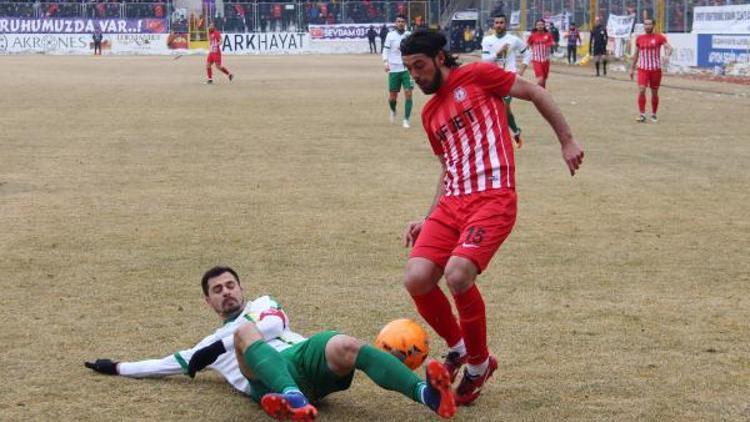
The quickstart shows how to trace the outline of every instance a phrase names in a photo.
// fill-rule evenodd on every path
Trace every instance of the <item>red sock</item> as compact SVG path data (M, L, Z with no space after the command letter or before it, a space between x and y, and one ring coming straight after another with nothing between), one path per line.
M435 286L431 291L426 294L412 297L420 314L435 331L439 335L446 341L449 347L453 346L461 340L462 336L462 331L452 311L451 305L447 297L439 287Z
M456 306L458 310L461 328L468 355L468 363L477 365L482 363L488 358L489 352L487 348L485 303L475 283L471 288L462 293L454 295Z
M651 100L652 108L652 113L655 115L657 112L659 102L659 98L657 94L652 94Z
M639 110L641 114L645 114L646 101L646 97L645 93L639 93L638 100L638 104Z
M223 67L219 67L220 71L222 71L224 74L229 75L229 72L225 67L221 66Z
M208 67L207 70L208 79L211 80L212 78L212 68L210 67Z

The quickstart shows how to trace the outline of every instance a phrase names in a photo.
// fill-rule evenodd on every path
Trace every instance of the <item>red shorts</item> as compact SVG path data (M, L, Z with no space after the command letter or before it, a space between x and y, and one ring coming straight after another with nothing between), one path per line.
M538 78L548 79L549 75L550 67L550 61L541 62L537 61L532 61L532 63L535 75Z
M652 70L648 70L638 69L638 86L650 87L657 90L660 86L662 75L662 69Z
M458 256L471 260L482 273L500 246L510 233L516 220L517 202L516 191L508 189L497 189L461 196L443 196L436 207L426 220L422 229L410 254L410 258L417 257L426 258L444 269L451 256Z
M221 53L209 53L207 57L207 64L210 64L215 63L220 66L222 62L222 60Z

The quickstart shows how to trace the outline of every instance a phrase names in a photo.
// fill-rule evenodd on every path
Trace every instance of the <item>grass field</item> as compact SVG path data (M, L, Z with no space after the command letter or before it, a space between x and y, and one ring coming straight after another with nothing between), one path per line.
M204 303L198 282L204 270L220 262L237 268L249 298L268 293L280 298L295 330L307 335L330 327L371 341L387 320L418 316L400 281L407 252L399 243L406 221L422 216L433 195L439 165L432 156L417 116L426 98L417 92L414 125L409 131L388 123L383 70L376 56L225 57L225 64L238 75L233 85L218 76L216 86L203 86L203 57L0 57L5 72L0 81L0 362L4 387L0 391L0 420L201 420L220 421L263 420L262 412L213 374L157 380L136 380L96 375L81 365L100 356L125 361L161 357L190 346L220 324ZM461 420L553 421L562 420L750 420L750 144L748 87L665 77L659 124L635 124L636 88L621 72L608 79L590 78L590 70L554 66L549 86L587 153L581 173L570 178L552 133L530 104L513 102L527 144L517 153L519 212L516 228L479 282L487 303L490 345L502 365L475 406L460 409ZM429 420L433 415L398 395L380 390L360 374L350 391L329 397L321 408L321 420ZM445 352L441 342L433 340L433 357Z

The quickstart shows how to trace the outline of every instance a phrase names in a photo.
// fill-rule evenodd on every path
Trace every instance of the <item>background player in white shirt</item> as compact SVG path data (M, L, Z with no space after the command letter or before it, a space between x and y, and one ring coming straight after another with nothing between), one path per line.
M494 17L493 28L493 32L485 36L482 41L482 60L496 63L505 70L522 76L531 61L531 51L522 39L514 35L507 32L507 17L503 14L499 14ZM522 146L521 130L516 122L510 106L512 97L507 96L503 98L506 108L508 124L512 132L515 143L518 148ZM522 54L523 59L519 70L517 68L517 54Z
M202 286L206 302L224 321L224 325L190 349L182 350L163 358L131 362L117 362L107 359L85 362L85 366L99 373L137 378L185 374L193 377L197 371L209 368L219 373L236 389L257 401L269 415L277 419L312 420L318 415L312 403L331 393L349 389L355 369L361 370L382 388L398 392L428 407L443 417L452 417L456 410L453 393L450 388L450 376L445 367L437 361L427 363L427 382L423 381L394 356L349 336L332 331L324 331L307 338L290 330L288 317L279 304L267 295L246 303L237 273L229 267L214 267L205 273L202 279Z
M388 74L388 79L390 118L391 122L395 121L397 101L397 96L403 85L405 102L403 128L410 128L410 118L413 102L412 98L413 82L402 61L400 47L401 41L411 33L406 30L406 17L402 15L397 15L395 22L395 29L389 32L385 40L382 51L382 57L384 64L384 69Z

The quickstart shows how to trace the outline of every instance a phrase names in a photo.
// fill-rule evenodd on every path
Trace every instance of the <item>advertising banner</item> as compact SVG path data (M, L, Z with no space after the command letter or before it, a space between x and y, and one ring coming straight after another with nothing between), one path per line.
M510 28L513 29L517 29L520 25L520 9L519 11L515 11L511 12L510 19Z
M695 7L694 10L692 32L700 34L735 34L750 33L750 4L744 4L740 5L718 6L709 6Z
M76 18L64 19L52 18L44 19L0 17L0 33L14 34L91 34L97 29L106 34L117 33L168 33L167 19L96 19Z
M629 37L632 31L635 20L635 15L616 15L610 14L607 21L607 33L610 38L625 38Z
M384 23L364 23L362 24L345 24L323 25L308 25L309 34L312 40L340 40L367 39L367 32L372 25L378 33ZM391 29L393 25L387 24L388 28Z
M368 41L366 39L344 40L312 40L311 38L308 51L311 53L320 54L357 54L368 53L369 51ZM377 42L379 47L380 40L378 38Z
M560 31L567 31L569 26L570 20L570 16L566 13L550 16L544 20L549 23L553 23Z
M222 39L221 50L223 54L237 55L248 54L299 54L307 51L309 46L309 36L305 33L246 33L242 34L223 34Z
M697 48L698 52L697 63L698 67L708 67L723 66L732 63L750 63L750 34L697 34Z
M169 50L167 46L168 34L114 34L106 36L111 45L111 51L115 54L154 55L169 54Z
M675 65L693 67L697 66L697 38L695 34L685 33L668 33L670 34L665 34L669 43L673 48L670 58L669 63Z
M0 54L35 53L58 54L86 54L93 51L93 41L90 34L0 34Z

